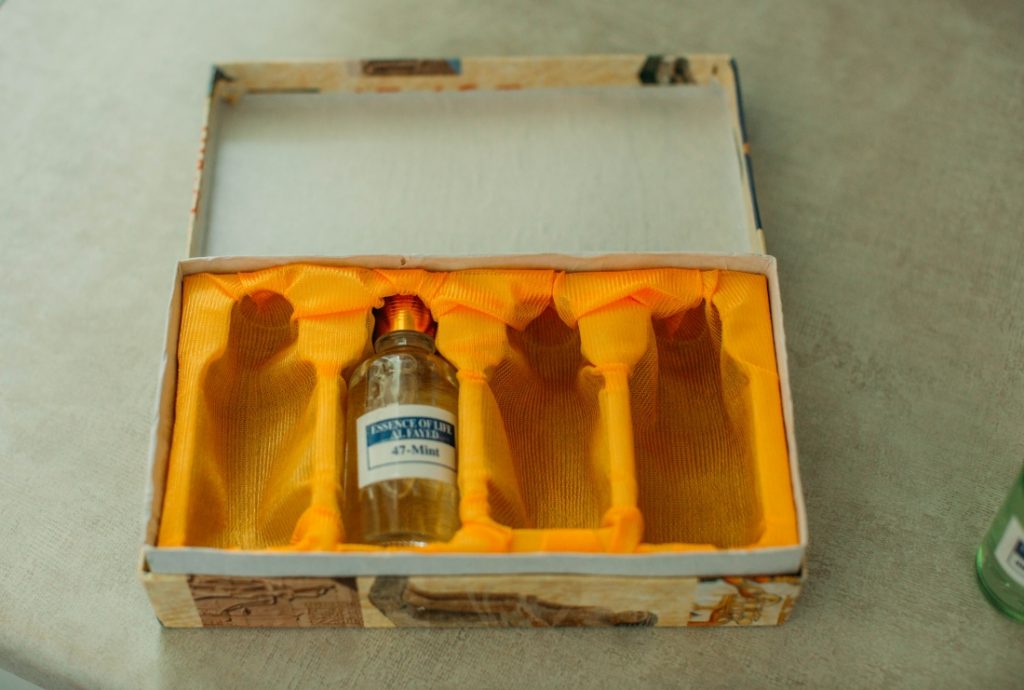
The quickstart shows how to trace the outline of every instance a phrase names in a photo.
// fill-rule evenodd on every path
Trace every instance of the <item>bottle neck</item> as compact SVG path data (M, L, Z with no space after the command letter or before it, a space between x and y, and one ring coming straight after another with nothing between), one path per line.
M374 345L375 352L379 354L398 349L410 349L419 350L432 355L435 349L433 337L417 331L395 331L386 334L377 339Z

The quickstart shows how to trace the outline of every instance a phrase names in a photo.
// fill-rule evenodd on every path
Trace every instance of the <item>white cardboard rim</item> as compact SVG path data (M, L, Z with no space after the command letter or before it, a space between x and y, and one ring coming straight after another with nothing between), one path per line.
M737 549L712 552L631 554L537 553L493 554L428 554L401 552L284 553L223 550L197 547L159 548L146 546L143 553L148 570L155 573L266 577L325 577L466 575L559 574L660 577L702 577L785 574L798 574L801 570L804 549L800 546L764 548L756 550Z

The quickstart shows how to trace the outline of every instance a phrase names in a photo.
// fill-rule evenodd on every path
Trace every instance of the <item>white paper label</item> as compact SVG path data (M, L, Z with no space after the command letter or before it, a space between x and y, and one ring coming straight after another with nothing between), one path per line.
M360 489L383 480L413 478L431 479L456 484L455 415L443 409L429 405L401 404L377 409L360 416L356 424L358 439L358 481Z
M1011 516L1002 537L995 550L995 558L1007 574L1019 584L1024 585L1024 529L1015 516Z

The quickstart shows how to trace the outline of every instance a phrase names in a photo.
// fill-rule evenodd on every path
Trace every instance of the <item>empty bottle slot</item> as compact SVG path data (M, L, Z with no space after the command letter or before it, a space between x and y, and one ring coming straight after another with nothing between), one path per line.
M494 486L491 498L492 518L514 528L597 528L610 503L610 488L600 449L598 395L601 383L600 377L589 371L581 354L579 332L567 326L550 308L520 332L509 328L510 356L497 367L490 384L498 404L516 481L516 487ZM523 511L505 497L517 493L521 498Z
M744 373L721 349L721 322L716 307L705 302L696 308L653 323L655 347L649 348L630 379L638 487L638 503L645 520L645 543L689 543L731 547L754 543L763 530L753 433L752 412Z
M227 343L223 355L211 364L201 386L209 413L197 417L199 442L190 496L189 543L206 546L256 548L287 544L299 516L309 503L310 445L305 441L312 432L315 412L309 403L317 380L313 366L296 355L297 326L291 321L292 305L280 294L264 291L244 297L231 309Z

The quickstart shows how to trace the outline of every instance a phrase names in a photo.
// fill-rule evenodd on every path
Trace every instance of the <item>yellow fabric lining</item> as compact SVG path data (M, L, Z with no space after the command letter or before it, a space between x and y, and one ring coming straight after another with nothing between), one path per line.
M790 545L798 542L765 277L737 272L672 269L583 273L545 271L477 270L440 273L293 264L245 274L197 274L184 278L176 412L158 545L247 549L366 550L381 548L349 542L340 515L344 401L348 374L371 350L372 310L391 294L417 294L438 320L437 350L457 368L460 386L457 437L461 528L452 540L422 550L474 552L569 551L621 553Z

